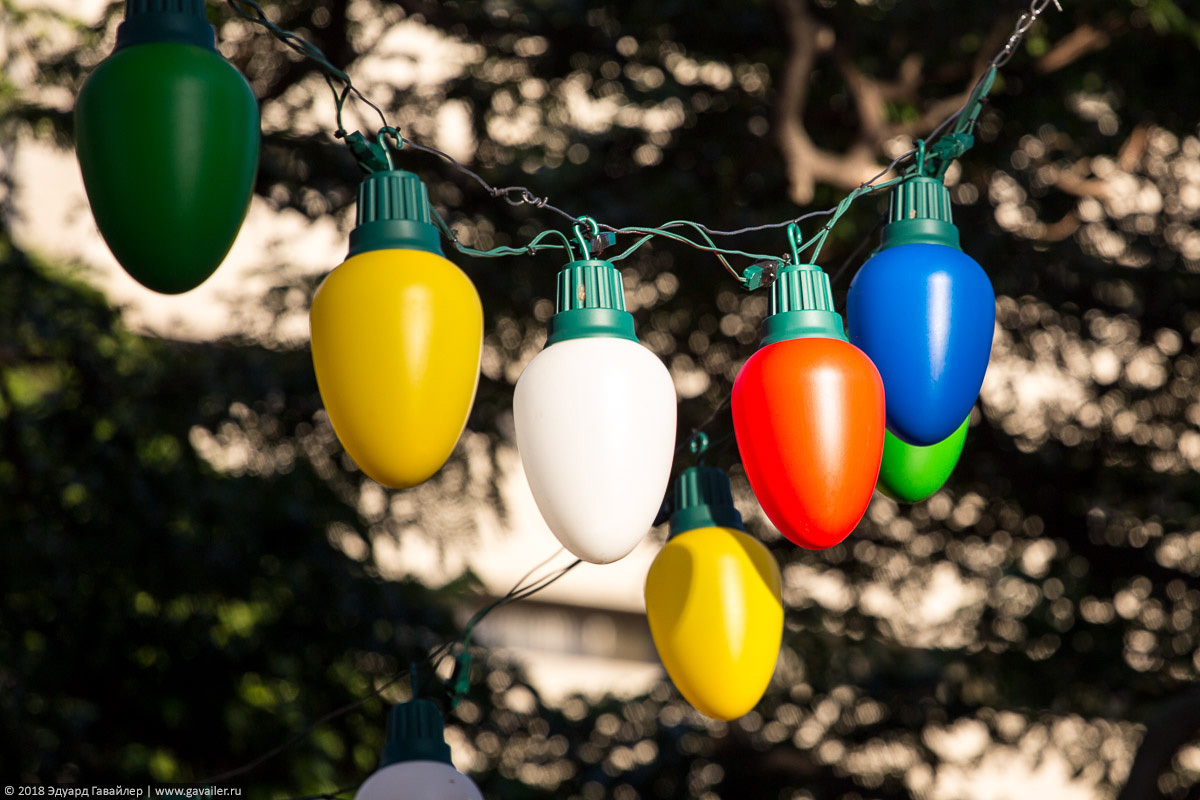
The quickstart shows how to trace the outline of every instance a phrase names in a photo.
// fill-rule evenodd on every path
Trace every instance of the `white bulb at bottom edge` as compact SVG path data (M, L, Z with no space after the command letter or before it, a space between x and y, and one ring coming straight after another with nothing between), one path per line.
M543 518L560 542L580 559L595 563L608 563L626 556L651 528L669 483L676 431L676 394L670 374L659 358L638 342L614 337L568 339L547 347L529 363L516 385L513 404L516 440L528 482Z
M448 764L435 761L405 761L389 765L374 772L361 786L355 796L355 800L483 800L483 796L473 781Z

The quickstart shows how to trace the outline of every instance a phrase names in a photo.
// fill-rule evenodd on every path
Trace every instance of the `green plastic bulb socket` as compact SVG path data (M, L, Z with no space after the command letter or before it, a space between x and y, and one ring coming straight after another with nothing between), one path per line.
M370 173L359 186L355 228L350 232L348 257L367 251L391 249L413 249L443 255L439 233L432 221L432 216L426 187L416 174L402 170L388 170Z
M611 262L599 259L586 259L569 262L557 275L556 312L549 321L547 346L569 339L600 337L613 337L637 341L632 315L625 308L621 274Z
M961 250L959 232L952 220L952 203L949 192L941 180L917 175L897 185L890 194L888 222L881 231L880 250L906 244L938 244Z
M452 765L450 748L444 738L444 720L437 706L431 701L423 699L414 699L394 706L389 712L385 741L381 756L380 768L407 761L433 761Z
M831 286L828 276L817 264L791 263L780 269L770 289L769 315L763 321L761 347L781 341L809 337L824 337L847 341L841 317L834 309Z
M722 527L745 531L742 518L734 505L729 478L723 469L703 464L687 468L674 481L674 510L670 518L669 528L671 537L690 530L708 527Z

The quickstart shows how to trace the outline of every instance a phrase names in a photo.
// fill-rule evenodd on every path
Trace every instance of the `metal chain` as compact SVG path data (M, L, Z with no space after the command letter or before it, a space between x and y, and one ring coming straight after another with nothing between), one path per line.
M1014 29L1001 51L990 62L991 67L1000 68L1007 64L1015 53L1017 47L1031 28L1052 2L1059 13L1063 10L1058 0L1033 0L1029 11L1022 14L1018 20Z

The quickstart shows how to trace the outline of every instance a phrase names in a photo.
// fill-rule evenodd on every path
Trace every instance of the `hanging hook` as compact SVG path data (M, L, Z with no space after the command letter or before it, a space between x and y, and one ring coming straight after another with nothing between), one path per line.
M924 139L918 139L916 143L917 150L916 163L917 171L918 175L925 176L926 143Z
M394 170L395 168L392 151L387 140L390 135L396 142L396 148L399 149L403 146L403 140L396 128L386 126L379 129L376 139L376 142L384 156L386 160L388 170Z
M592 253L592 249L590 243L590 239L594 239L598 236L600 232L598 223L592 217L584 215L578 218L573 228L577 243L580 249L581 259L586 259L590 257ZM587 226L589 235L586 237L581 229L582 224Z
M797 223L793 222L788 224L786 229L791 253L792 263L795 265L802 263L800 258L799 249L802 243L802 235L799 227Z
M698 457L698 463L702 464L710 444L709 438L705 432L701 431L696 431L690 438L688 446L691 453Z

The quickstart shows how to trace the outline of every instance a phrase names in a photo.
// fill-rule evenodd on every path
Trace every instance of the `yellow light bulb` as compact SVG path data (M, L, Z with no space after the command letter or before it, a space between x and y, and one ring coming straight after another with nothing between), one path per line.
M742 531L726 527L702 527L684 531L672 538L657 556L647 575L645 594L647 613L654 642L667 672L683 696L703 714L717 719L732 720L750 711L762 697L774 671L781 643L783 620L780 573L776 560L764 545Z
M408 488L429 479L449 457L465 426L477 389L482 343L483 313L476 287L460 269L439 254L415 249L376 249L351 256L325 279L314 296L310 314L313 361L320 393L335 432L350 456L369 477L390 488Z

